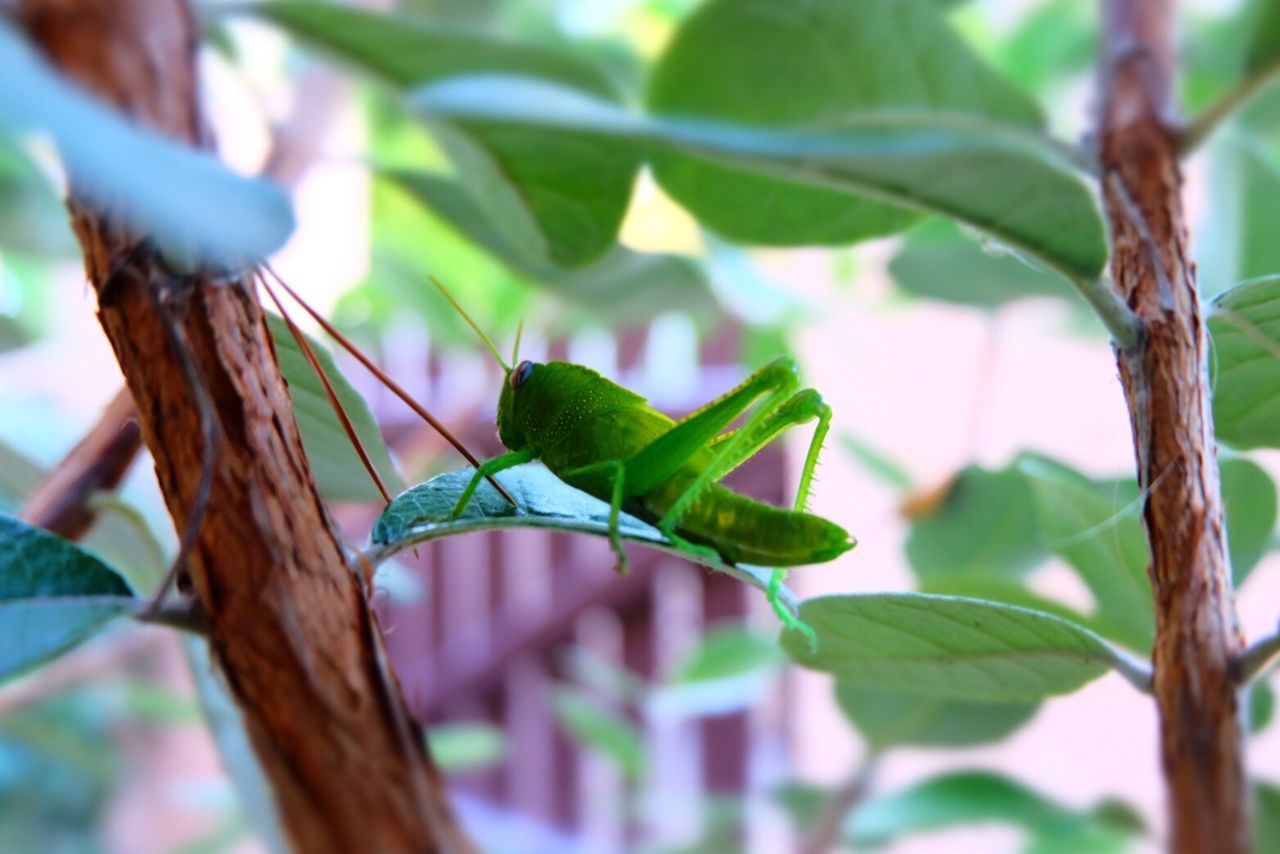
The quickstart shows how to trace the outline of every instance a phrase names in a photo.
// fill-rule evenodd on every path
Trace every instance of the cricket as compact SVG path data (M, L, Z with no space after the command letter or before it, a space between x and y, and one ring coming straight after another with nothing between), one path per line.
M780 602L779 593L789 567L831 561L857 544L839 524L805 511L817 464L833 412L814 389L801 388L794 360L781 357L749 375L740 385L678 421L650 406L644 398L584 366L562 361L539 363L519 359L519 333L510 363L439 280L430 281L491 352L504 374L496 415L497 436L509 452L481 463L434 418L413 401L269 268L273 278L324 328L422 416L476 467L471 479L447 518L457 518L465 511L482 480L488 480L506 499L514 501L495 478L501 471L537 460L563 482L609 504L608 537L621 573L628 564L618 527L622 511L655 526L679 550L689 555L773 568L768 594L771 606L787 627L808 630ZM733 491L719 482L789 428L816 420L792 509L778 508ZM389 497L353 430L346 431L388 503ZM309 348L285 312L284 317L302 347ZM285 310L264 278L260 279L280 311Z

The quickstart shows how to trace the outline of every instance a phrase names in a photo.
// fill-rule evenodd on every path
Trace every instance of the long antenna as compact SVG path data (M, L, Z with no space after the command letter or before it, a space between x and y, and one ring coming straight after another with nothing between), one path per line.
M523 321L519 321L517 327L511 363L513 366L519 364L519 353L523 328Z
M447 289L433 274L427 277L482 340L506 372L510 373L511 367L502 358L494 344L478 325L471 318Z
M364 467L374 482L385 502L390 505L392 499L377 470L373 464L344 407L306 337L294 322L281 301L263 275L259 272L257 277L279 311L293 338L322 385L331 405L338 417L346 434L356 451Z
M353 343L307 302L280 277L269 264L264 262L263 266L271 276L323 329L420 417L429 424L473 465L478 468L481 463L450 431L369 358ZM487 477L490 484L514 506L518 506L515 500L505 488L492 477Z

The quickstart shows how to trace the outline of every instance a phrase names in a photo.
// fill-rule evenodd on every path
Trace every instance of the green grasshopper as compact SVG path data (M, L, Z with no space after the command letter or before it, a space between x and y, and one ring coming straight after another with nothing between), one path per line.
M750 375L741 385L678 422L648 405L644 398L585 367L574 363L518 361L519 336L511 364L505 362L495 346L440 283L432 281L484 342L506 374L496 411L499 438L509 452L480 464L449 517L460 517L483 479L537 459L562 481L610 504L609 538L621 571L628 566L617 523L623 510L653 525L682 550L730 562L784 567L830 561L856 545L845 530L829 520L804 512L823 439L829 430L831 409L814 389L800 389L795 361L781 357ZM772 507L727 489L718 482L788 428L816 419L817 425L807 453L793 510ZM779 591L786 570L774 569L768 599L785 624L801 629L797 619L780 606ZM763 396L738 429L729 429L731 424Z

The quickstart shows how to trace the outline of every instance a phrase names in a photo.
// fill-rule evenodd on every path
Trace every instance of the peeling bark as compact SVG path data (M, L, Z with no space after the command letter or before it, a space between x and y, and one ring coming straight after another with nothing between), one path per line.
M398 689L386 666L373 614L314 486L255 292L246 280L222 282L200 275L177 277L138 245L143 235L131 235L107 212L75 201L73 177L72 219L99 302L99 316L126 377L166 501L179 531L186 525L201 477L205 439L199 395L187 380L192 366L207 393L218 440L217 465L207 510L187 568L192 587L206 615L212 648L243 713L252 742L273 789L283 824L296 849L303 851L377 851L468 850L419 735L404 716ZM190 11L181 0L22 0L16 19L62 71L158 132L207 148L208 138L199 112L194 59L199 36Z
M1235 665L1244 643L1235 616L1230 564L1227 553L1206 359L1206 337L1182 204L1178 138L1172 110L1175 10L1172 0L1109 0L1105 5L1101 105L1099 136L1102 187L1113 246L1112 275L1119 290L1143 322L1144 340L1118 358L1133 430L1156 604L1157 635L1153 654L1155 694L1160 716L1160 737L1171 827L1170 848L1180 852L1237 852L1249 850L1247 797Z

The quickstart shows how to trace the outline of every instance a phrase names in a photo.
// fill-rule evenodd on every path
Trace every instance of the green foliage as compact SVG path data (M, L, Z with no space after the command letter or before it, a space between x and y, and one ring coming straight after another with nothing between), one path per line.
M713 627L703 634L697 646L676 666L672 679L674 683L691 683L719 681L772 669L783 661L775 640L745 626L734 624L724 624Z
M1026 478L1014 468L992 471L969 465L957 475L940 507L913 523L906 545L906 554L916 575L924 582L943 576L972 575L1001 578L1018 578L1045 559L1033 497Z
M1251 734L1257 734L1266 728L1273 718L1275 702L1275 694L1267 681L1259 680L1246 688L1248 695L1248 726Z
M539 464L532 463L505 471L496 477L518 502L513 507L487 482L482 482L462 514L456 519L447 518L473 475L473 468L443 474L411 488L395 498L374 523L370 539L379 548L374 558L379 558L427 540L474 531L518 527L532 527L608 537L609 505L564 483ZM623 512L618 522L621 539L659 548L734 577L761 590L768 590L770 570L739 564L729 564L702 552L691 553L670 541L655 528ZM784 591L783 603L790 603L790 594Z
M1267 277L1242 283L1214 298L1207 320L1212 340L1210 375L1213 382L1213 408L1215 429L1218 439L1241 449L1280 447L1280 277Z
M1068 693L1103 674L1115 660L1115 653L1093 632L1051 615L987 601L917 594L868 594L820 597L802 602L798 617L817 632L816 651L799 631L789 630L783 636L783 647L797 662L809 668L834 674L842 682L928 697L978 701L1033 702L1049 695Z
M556 266L577 267L600 258L613 244L627 204L638 161L628 148L569 133L552 134L464 121L455 128L436 128L457 170L455 177L470 200L488 216L492 226L527 257ZM252 5L249 11L287 29L292 35L398 87L407 89L451 75L502 72L555 81L604 98L615 98L614 87L600 69L565 52L432 27L419 20L330 4L282 0Z
M765 0L718 0L706 3L683 22L671 44L654 68L647 103L656 114L736 123L746 126L791 128L894 127L928 116L928 122L984 120L1036 129L1041 116L1032 102L975 59L928 4L911 0L825 0L792 7ZM840 244L899 231L916 219L911 213L858 194L755 174L707 159L682 155L658 157L655 176L670 193L712 229L733 240L774 245Z
M899 792L875 797L861 805L846 828L846 840L855 845L878 845L909 834L955 826L992 822L1015 825L1028 833L1033 851L1122 851L1136 830L1132 810L1105 805L1090 811L1076 811L1059 804L1015 780L993 772L974 770L950 772L927 780Z
M81 196L110 206L136 233L148 235L176 267L186 269L199 259L232 264L262 257L279 247L294 227L291 211L283 194L266 182L240 177L209 156L142 129L62 79L5 22L0 24L0 141L36 132L51 137ZM171 192L175 186L184 188L181 194Z
M6 639L0 650L0 680L6 679L62 654L93 634L112 618L130 610L136 602L129 587L117 573L93 555L60 538L5 515L0 515L0 634Z
M886 485L902 493L909 492L914 482L909 472L898 462L851 433L845 432L840 435L840 444L849 455L865 469Z
M913 295L992 310L1015 300L1033 297L1053 297L1077 300L1076 294L1060 275L1044 269L1010 251L998 246L988 246L947 220L933 219L912 230L889 265L889 271L900 288Z
M973 702L920 696L916 693L879 689L856 683L836 681L835 692L838 705L869 747L878 750L901 746L948 748L966 747L999 741L1029 721L1040 707L1036 702L1003 703L997 702Z
M1264 852L1280 850L1280 785L1266 780L1255 780L1253 784L1253 807L1254 811L1253 846L1255 851Z
M1226 512L1228 543L1233 573L1233 581L1236 586L1242 585L1256 564L1269 549L1277 518L1277 490L1275 484L1265 470L1250 460L1239 457L1223 459L1220 464L1222 496Z
M429 173L389 170L381 173L417 201L457 229L459 234L485 250L516 273L539 283L573 304L586 310L593 319L619 325L641 323L667 311L682 310L696 319L708 320L719 311L702 268L691 259L664 253L653 254L639 253L616 245L592 264L572 269L564 269L519 249L456 180Z
M867 195L959 219L1075 278L1092 279L1101 272L1107 254L1099 214L1083 184L1046 144L1005 128L922 116L917 122L865 121L835 128L768 129L700 120L644 117L571 89L525 78L497 75L478 75L450 79L419 89L412 101L428 115L558 131L570 130L621 143L642 145L654 153L675 153L800 186L815 186L858 196ZM742 198L722 195L720 204L741 209L748 202Z
M428 733L428 745L436 766L445 774L455 774L484 769L502 761L508 749L502 729L487 724L473 723L452 723L431 727Z
M1136 650L1147 651L1154 636L1154 607L1147 570L1147 546L1140 520L1141 506L1134 481L1097 482L1061 464L1039 455L1023 454L1017 464L1030 483L1045 546L1068 562L1093 593L1099 630Z
M283 320L276 315L266 315L281 370L287 382L301 438L320 493L330 501L379 502L382 498L346 433L319 379ZM371 461L392 494L402 491L404 486L390 458L387 447L367 403L342 375L327 348L308 335L309 343Z
M66 212L49 181L39 173L39 169L21 147L0 136L0 248L31 254L65 256L75 250L75 242L68 225Z
M634 725L622 717L604 708L579 692L561 687L554 692L553 706L558 719L568 734L584 745L611 759L627 779L638 780L644 776L647 762L642 736Z

